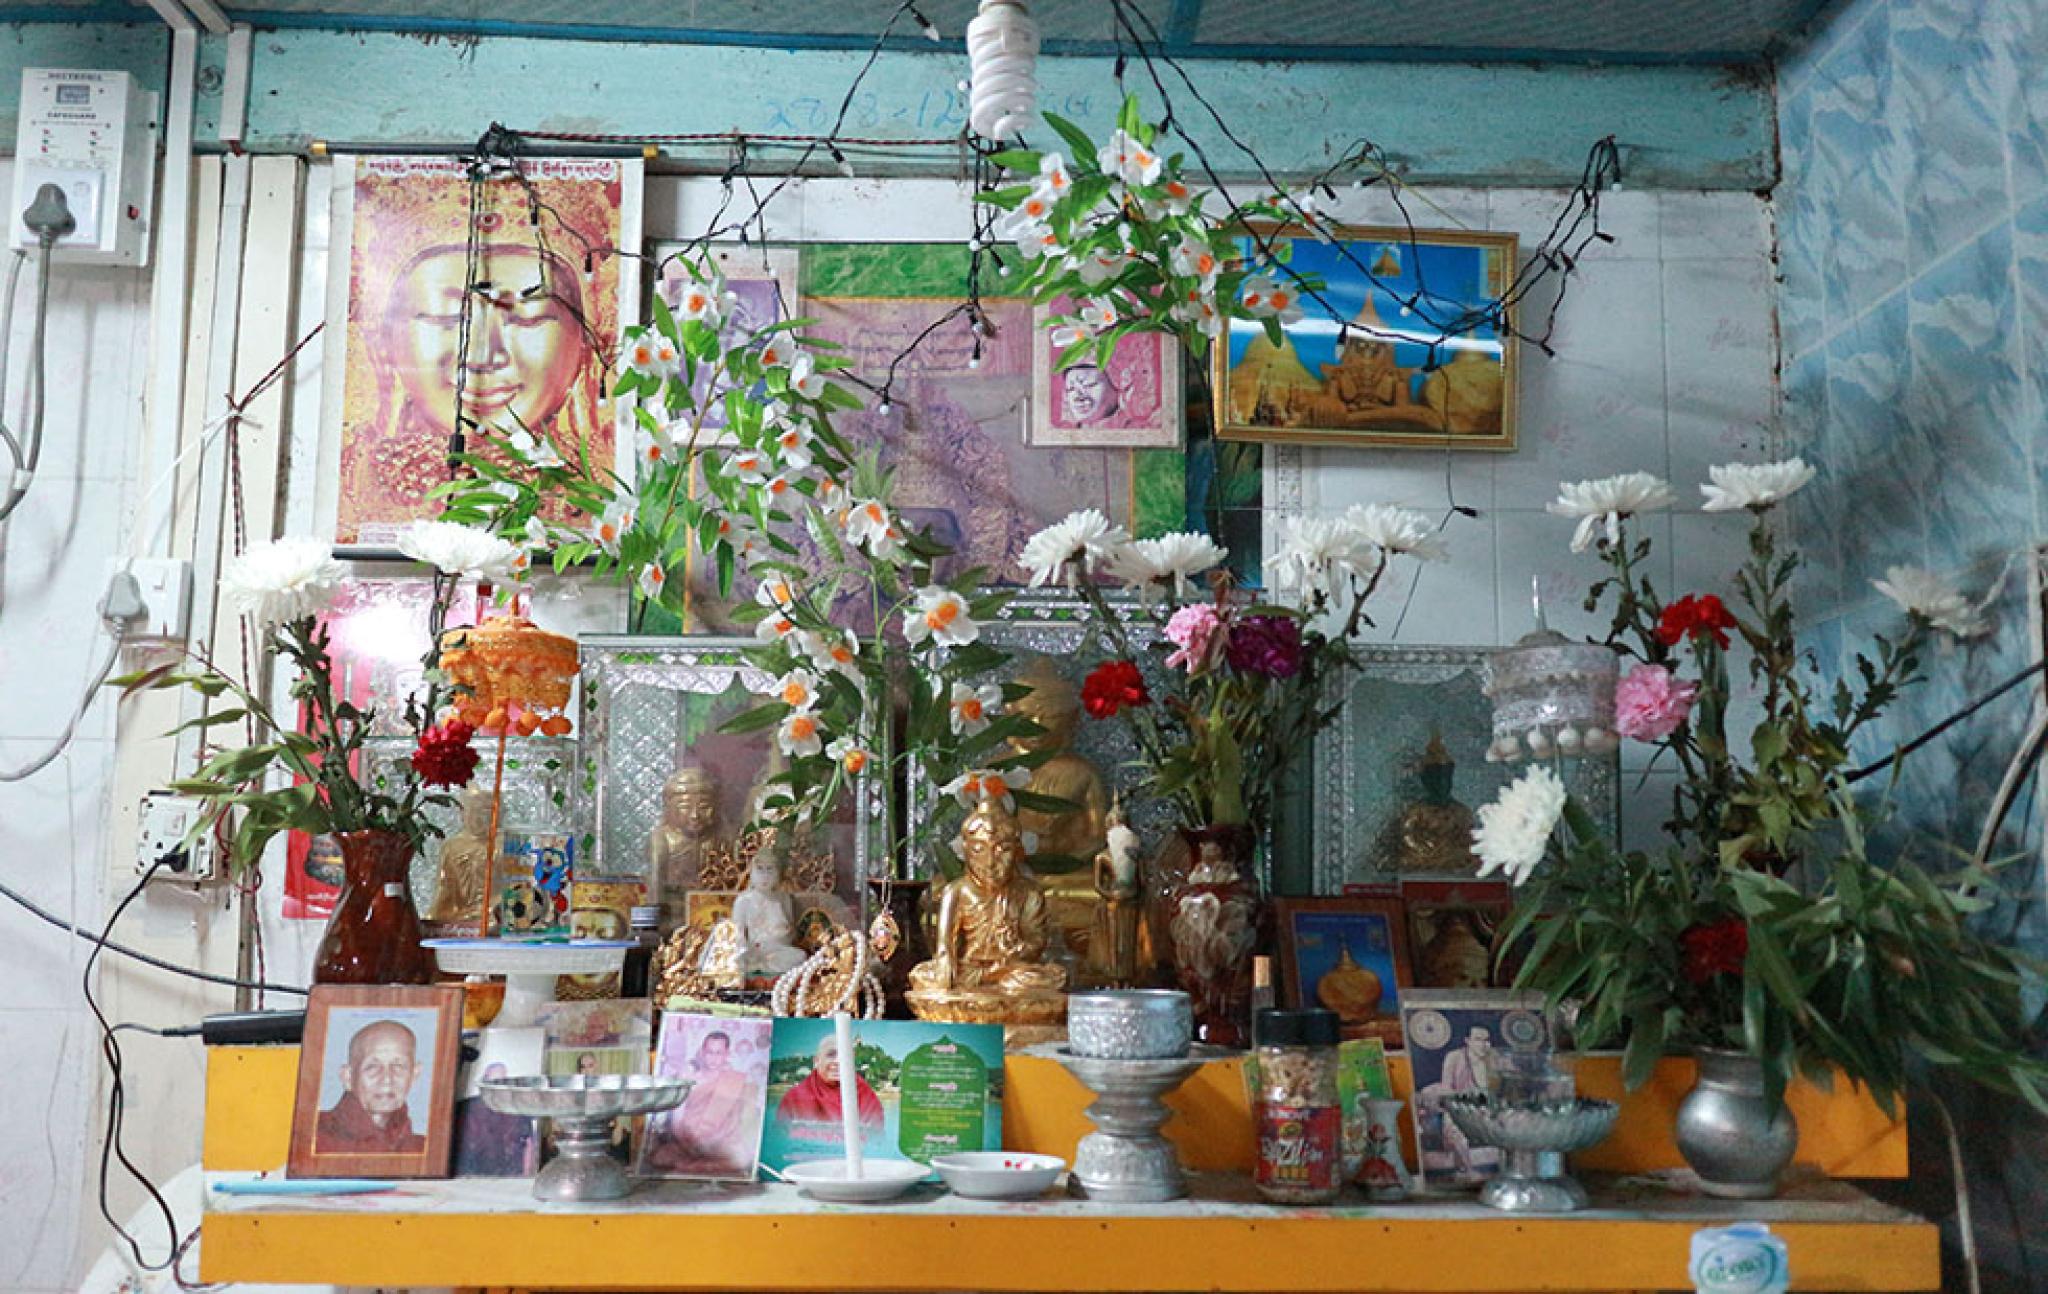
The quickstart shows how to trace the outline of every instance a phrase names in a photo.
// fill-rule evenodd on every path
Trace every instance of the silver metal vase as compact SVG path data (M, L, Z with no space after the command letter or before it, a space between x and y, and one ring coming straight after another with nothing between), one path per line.
M1695 1171L1705 1192L1722 1198L1761 1199L1776 1195L1780 1175L1791 1162L1798 1143L1797 1121L1781 1101L1774 1109L1765 1096L1761 1062L1746 1052L1701 1048L1696 1054L1699 1069L1696 1085L1679 1104L1676 1120L1676 1143L1687 1164Z

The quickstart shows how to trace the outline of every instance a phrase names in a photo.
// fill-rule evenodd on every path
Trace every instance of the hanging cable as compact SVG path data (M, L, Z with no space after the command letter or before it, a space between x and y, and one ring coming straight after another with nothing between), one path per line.
M76 227L61 189L53 184L43 184L23 217L24 224L38 235L38 281L28 380L29 415L26 430L18 440L11 432L5 439L15 466L4 495L0 495L0 521L11 515L25 498L39 466L42 447L46 389L46 341L51 251L58 240ZM11 273L6 311L0 317L0 332L11 334L14 285ZM0 410L0 423L4 423L4 410Z

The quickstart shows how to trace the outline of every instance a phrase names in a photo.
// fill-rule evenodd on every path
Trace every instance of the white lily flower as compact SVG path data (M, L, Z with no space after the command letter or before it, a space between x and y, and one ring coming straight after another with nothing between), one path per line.
M934 587L919 590L914 597L912 607L905 612L903 628L906 639L915 647L928 641L943 646L964 646L978 640L981 626L971 617L966 599L952 590Z

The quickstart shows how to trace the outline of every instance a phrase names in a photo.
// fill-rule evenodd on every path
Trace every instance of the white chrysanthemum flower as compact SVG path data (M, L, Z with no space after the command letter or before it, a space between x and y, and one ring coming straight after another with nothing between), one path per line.
M906 639L913 645L922 645L928 640L941 646L964 646L978 640L981 626L970 616L968 604L960 594L944 588L925 588L916 592L912 607L905 612L903 626Z
M1082 509L1041 530L1026 542L1018 561L1030 572L1030 586L1040 587L1065 577L1071 579L1075 573L1069 564L1078 564L1078 574L1091 574L1099 565L1110 561L1129 540L1127 532L1096 509Z
M1647 472L1633 472L1610 477L1560 485L1560 497L1547 506L1550 514L1581 519L1570 548L1580 553L1593 544L1604 524L1607 543L1615 544L1620 542L1620 520L1625 516L1672 507L1677 499L1667 482Z
M949 712L952 730L957 736L971 737L987 729L1002 709L1002 688L996 685L985 685L979 688L957 681L951 685Z
M1184 596L1191 580L1226 560L1228 551L1206 535L1189 532L1178 532L1158 537L1138 540L1123 547L1110 561L1110 570L1120 581L1138 588L1148 596L1162 588L1170 588L1176 597Z
M1347 580L1369 581L1385 559L1381 549L1358 528L1338 519L1316 518L1284 519L1280 525L1280 542L1264 564L1273 573L1276 590L1333 597Z
M1983 604L1971 602L1952 582L1933 572L1914 566L1892 566L1887 570L1885 579L1873 581L1873 587L1911 616L1959 638L1979 636L1989 628Z
M1343 521L1385 552L1411 556L1419 560L1439 561L1448 559L1448 549L1436 526L1427 515L1416 510L1385 504L1353 505L1343 515Z
M1728 464L1709 467L1711 482L1700 487L1705 499L1703 511L1720 512L1744 509L1762 510L1780 502L1808 484L1815 477L1815 469L1800 458L1765 464Z
M499 582L512 578L517 559L523 554L520 546L483 529L444 521L414 521L400 534L396 546L405 556L431 565L445 575Z
M1476 875L1483 878L1501 871L1515 886L1526 882L1545 856L1550 837L1564 811L1568 794L1555 771L1539 764L1502 790L1496 800L1478 809L1478 825L1473 832L1474 850L1482 864Z
M220 589L243 614L252 618L264 629L313 616L327 606L346 571L325 542L303 538L286 538L256 545L228 563L220 578Z

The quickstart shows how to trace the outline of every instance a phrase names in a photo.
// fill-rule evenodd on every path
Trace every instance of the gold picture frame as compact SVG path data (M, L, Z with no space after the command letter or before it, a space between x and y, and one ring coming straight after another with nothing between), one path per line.
M1504 306L1505 328L1456 329L1451 326L1506 295L1518 266L1519 242L1513 233L1337 226L1329 243L1301 226L1254 223L1240 245L1250 255L1257 240L1287 244L1292 271L1325 282L1319 293L1330 305L1305 297L1302 318L1284 327L1284 343L1276 347L1258 323L1236 319L1211 348L1213 418L1217 439L1320 445L1512 451L1517 443L1519 356L1513 301ZM1338 319L1331 306L1349 313Z

